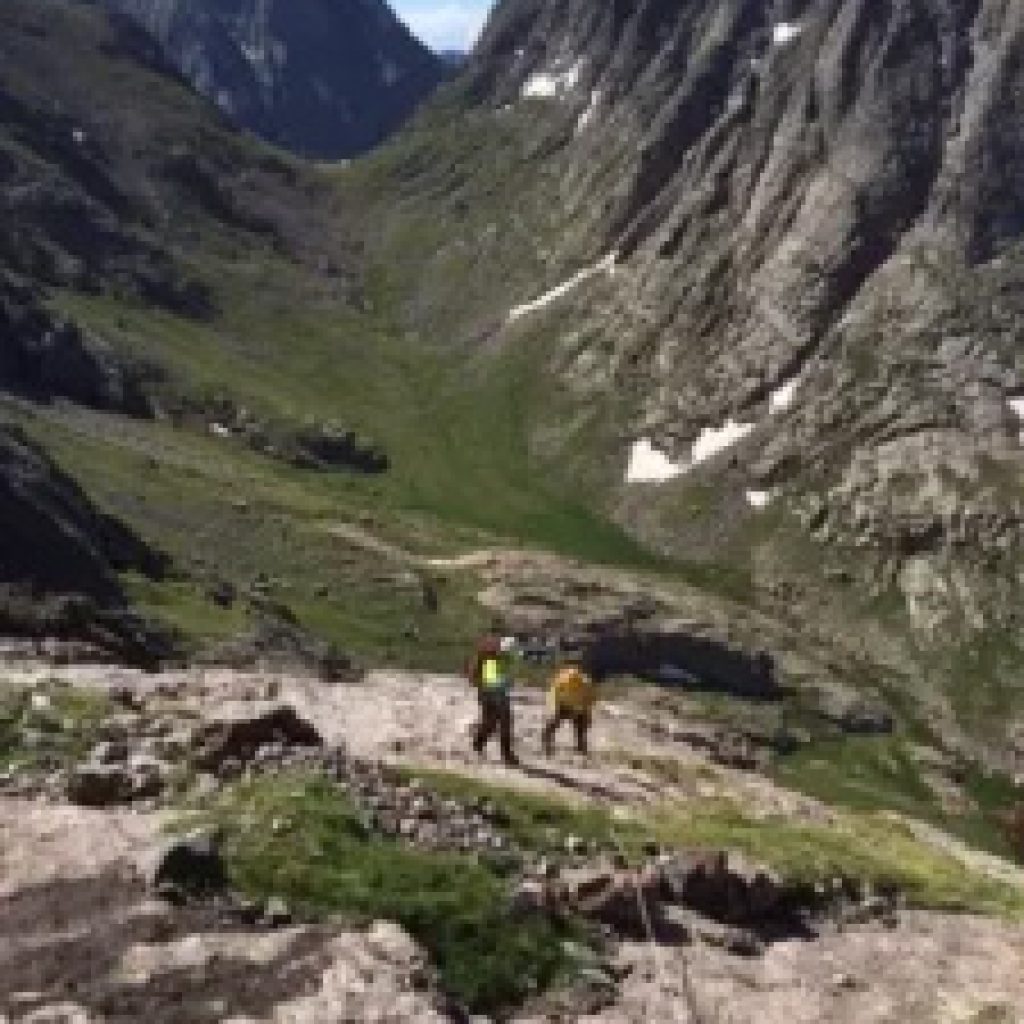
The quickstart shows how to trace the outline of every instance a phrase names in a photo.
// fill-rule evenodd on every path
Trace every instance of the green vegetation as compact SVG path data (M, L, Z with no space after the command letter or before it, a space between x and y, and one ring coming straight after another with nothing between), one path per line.
M83 690L57 686L43 689L0 688L0 765L71 764L81 759L99 739L99 726L112 710L109 701L104 695Z
M503 789L446 772L415 772L430 788L462 800L489 799L508 817L507 831L525 848L545 851L569 834L604 844L620 844L627 854L636 854L648 839L670 848L706 848L738 851L774 869L787 879L813 882L839 876L897 885L906 892L910 904L924 908L983 912L1024 919L1024 890L987 878L912 835L905 824L892 815L875 810L835 812L830 824L800 823L776 816L754 817L731 802L699 799L682 804L661 806L621 821L600 804L573 805L550 797Z
M503 815L503 830L520 848L538 852L564 852L564 838L571 836L606 847L620 844L627 853L636 852L642 843L645 832L638 824L630 821L617 822L604 807L591 803L573 803L553 797L493 785L453 773L437 770L409 769L407 775L421 780L428 788L444 796L466 803L485 800L491 802Z
M902 739L895 737L838 737L817 741L786 757L777 760L776 776L781 782L833 805L861 811L870 811L885 808L930 821L940 815L938 797L922 776L920 768Z
M593 561L657 568L659 562L594 510L597 501L569 482L570 472L540 461L531 448L532 424L551 419L557 407L547 375L537 374L539 337L503 351L484 352L473 360L404 331L394 323L383 283L365 313L324 294L301 269L256 245L233 257L207 251L192 261L194 271L216 284L216 305L222 312L213 322L195 322L112 296L60 295L59 309L130 355L168 368L170 393L226 398L262 421L275 423L336 422L378 443L391 459L391 471L371 477L357 472L320 473L296 468L251 452L241 440L208 436L199 425L181 428L56 409L7 412L26 426L84 486L91 497L169 553L183 579L157 589L133 587L145 607L201 643L219 637L238 623L203 603L203 584L225 578L243 589L260 572L282 583L278 597L294 609L304 624L359 655L421 667L452 667L483 618L473 599L475 580L467 573L445 586L438 615L424 615L420 589L388 582L408 567L384 564L374 551L356 550L330 535L331 524L372 520L368 533L418 553L455 554L477 547L526 544ZM334 600L317 597L327 588Z
M958 720L964 728L978 735L999 734L1004 730L1007 720L1021 707L1024 696L1024 654L1018 630L991 629L953 647L934 652L924 652L935 672L946 681L946 690L956 712Z
M774 869L788 879L811 881L840 876L900 886L914 907L990 913L1019 919L1024 918L1024 890L989 878L963 865L960 861L914 837L901 821L883 813L837 813L829 824L802 824L778 817L753 818L728 802L703 802L662 810L652 823L655 835L665 844L738 850Z
M507 881L493 869L464 856L430 853L406 848L393 841L368 837L347 797L327 781L299 775L242 784L222 796L209 815L227 831L226 853L233 882L253 897L283 896L300 913L315 915L334 914L357 923L383 919L399 922L431 953L446 988L477 1012L491 1012L517 1003L530 994L554 984L570 965L562 943L581 937L575 929L562 928L540 918L512 919L507 911ZM302 823L286 830L270 827L275 818Z
M980 848L1002 856L1014 855L998 816L1014 807L1020 799L1018 791L1009 777L974 766L959 766L956 782L949 782L950 790L960 789L960 799L945 804L904 737L849 737L820 740L776 762L775 777L782 783L834 806L859 811L891 810L933 824Z

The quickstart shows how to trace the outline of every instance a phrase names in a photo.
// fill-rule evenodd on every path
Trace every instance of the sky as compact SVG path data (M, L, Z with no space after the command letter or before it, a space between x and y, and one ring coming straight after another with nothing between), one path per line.
M494 0L392 0L392 5L398 14L423 41L436 50L468 50L473 45Z

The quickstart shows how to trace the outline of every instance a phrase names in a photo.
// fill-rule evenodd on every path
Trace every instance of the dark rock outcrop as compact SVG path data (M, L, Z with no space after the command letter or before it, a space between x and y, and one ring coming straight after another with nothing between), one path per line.
M313 157L342 158L368 150L396 129L447 74L446 64L412 36L383 0L316 0L298 8L281 0L174 0L167 4L151 0L105 0L109 7L138 21L160 42L167 56L191 82L237 124L282 147Z
M198 729L193 739L195 750L194 762L201 768L214 769L229 759L245 764L252 759L263 745L282 744L293 747L320 748L324 742L314 726L304 719L290 706L282 705L243 716L210 722Z
M146 374L141 367L131 366L93 338L88 337L71 322L54 320L39 304L33 290L6 279L0 273L0 391L8 391L39 400L62 398L98 409L145 417L151 416L151 406L143 384Z
M227 887L228 881L226 866L221 855L216 836L208 832L198 831L188 836L173 840L161 854L151 880L155 888L168 894L203 895L219 893Z
M106 605L120 604L122 596L116 572L132 569L156 576L165 568L165 560L115 520L95 510L79 487L59 470L18 428L0 425L0 533L0 586L26 586L42 594L80 594Z

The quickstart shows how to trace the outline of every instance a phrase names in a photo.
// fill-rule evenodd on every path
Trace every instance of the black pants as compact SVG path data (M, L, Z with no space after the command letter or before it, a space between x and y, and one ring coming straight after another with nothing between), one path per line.
M478 754L483 753L489 740L497 733L499 737L502 758L507 763L515 763L516 759L513 748L513 717L510 696L504 692L481 689L479 694L481 718L474 730L473 747Z
M576 711L566 708L558 708L547 721L542 731L542 742L545 753L550 755L554 748L554 736L564 721L572 721L576 737L576 747L578 752L584 754L588 753L588 734L591 723L591 713Z

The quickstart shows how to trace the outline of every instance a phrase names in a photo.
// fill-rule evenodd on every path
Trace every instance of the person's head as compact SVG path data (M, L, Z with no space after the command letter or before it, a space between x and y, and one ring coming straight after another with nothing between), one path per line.
M560 660L563 668L573 668L582 671L586 671L586 660L583 651L578 648L566 648L561 653Z

